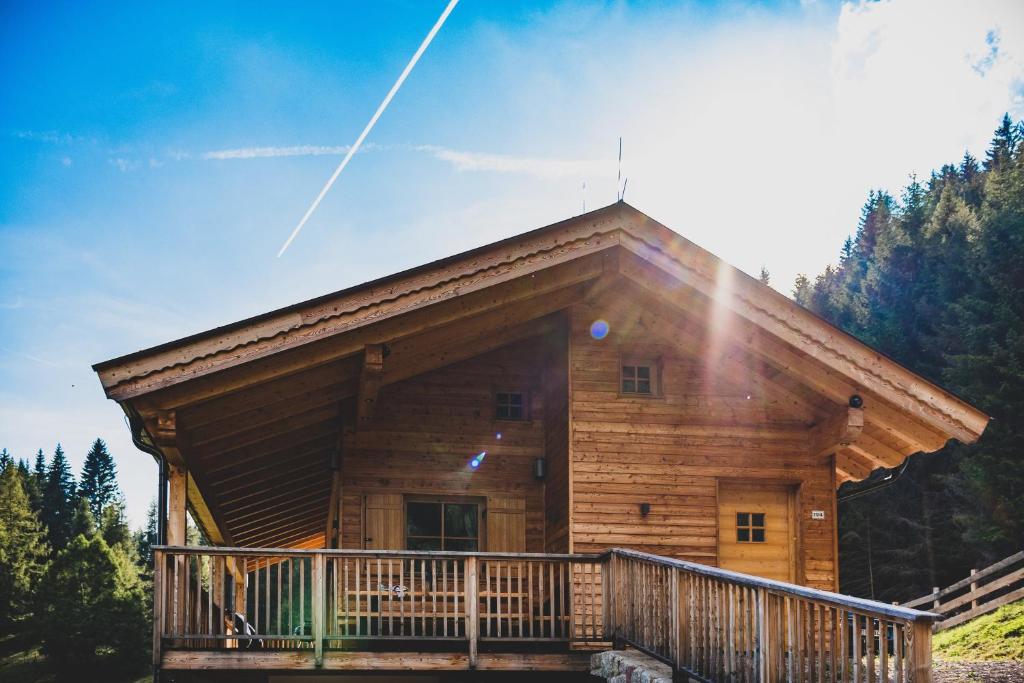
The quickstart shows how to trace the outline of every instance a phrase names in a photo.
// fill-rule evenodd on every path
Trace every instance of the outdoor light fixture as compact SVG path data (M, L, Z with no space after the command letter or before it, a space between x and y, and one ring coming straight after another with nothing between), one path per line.
M640 505L640 512L643 517L645 517L650 513L651 507L650 502L641 502Z
M486 456L486 451L482 451L470 460L469 465L474 470L478 468L483 461Z
M332 471L336 471L340 470L340 452L338 448L332 450L330 456L330 468Z
M853 408L861 408L863 405L863 398L859 395L855 394L850 396L849 401L849 406Z
M534 460L534 467L533 469L535 480L543 480L546 475L546 459L542 457L539 457Z

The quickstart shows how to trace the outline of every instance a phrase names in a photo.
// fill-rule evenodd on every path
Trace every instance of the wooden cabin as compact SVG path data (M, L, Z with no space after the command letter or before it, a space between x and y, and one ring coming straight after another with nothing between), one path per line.
M157 670L369 671L478 669L584 671L590 651L627 642L702 680L721 680L748 670L752 680L782 680L812 669L835 681L855 663L926 679L925 614L833 595L838 586L836 489L917 453L935 451L951 439L972 444L985 428L988 416L795 304L623 202L384 278L95 365L105 391L129 416L137 445L167 464L166 543L157 553L153 660ZM186 507L210 546L184 549Z

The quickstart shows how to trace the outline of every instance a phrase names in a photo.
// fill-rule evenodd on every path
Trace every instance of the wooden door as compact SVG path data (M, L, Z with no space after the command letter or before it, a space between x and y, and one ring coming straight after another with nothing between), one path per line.
M404 549L404 521L403 496L399 494L369 494L364 497L364 548L378 550L399 550Z
M526 552L526 499L521 497L505 497L489 496L487 500L486 516L487 520L487 535L486 539L487 551L492 552Z
M757 484L743 484L720 482L718 495L719 523L718 559L720 568L787 582L796 582L796 542L795 491L794 487Z

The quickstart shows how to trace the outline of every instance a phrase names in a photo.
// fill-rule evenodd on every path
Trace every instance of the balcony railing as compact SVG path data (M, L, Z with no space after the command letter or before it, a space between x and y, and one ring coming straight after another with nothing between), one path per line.
M154 664L160 667L162 652L176 650L293 651L312 651L314 666L321 666L325 651L402 649L421 642L468 652L468 666L476 666L480 644L492 649L518 650L545 644L579 648L631 644L696 679L711 681L815 681L921 682L929 680L931 625L935 615L618 548L602 555L578 555L159 547L155 550L154 625Z

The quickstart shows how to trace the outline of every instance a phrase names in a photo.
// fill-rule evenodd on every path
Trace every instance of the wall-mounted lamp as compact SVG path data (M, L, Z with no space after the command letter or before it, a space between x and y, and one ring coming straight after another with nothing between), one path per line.
M537 480L543 480L546 476L546 458L539 457L534 460L533 469L534 478Z
M863 407L863 400L861 396L856 394L854 394L849 397L849 406L853 408L859 408Z
M330 469L333 471L338 471L341 467L341 455L339 449L336 448L331 451L329 462Z
M650 502L641 502L640 505L640 512L643 517L645 517L650 513L651 507Z

